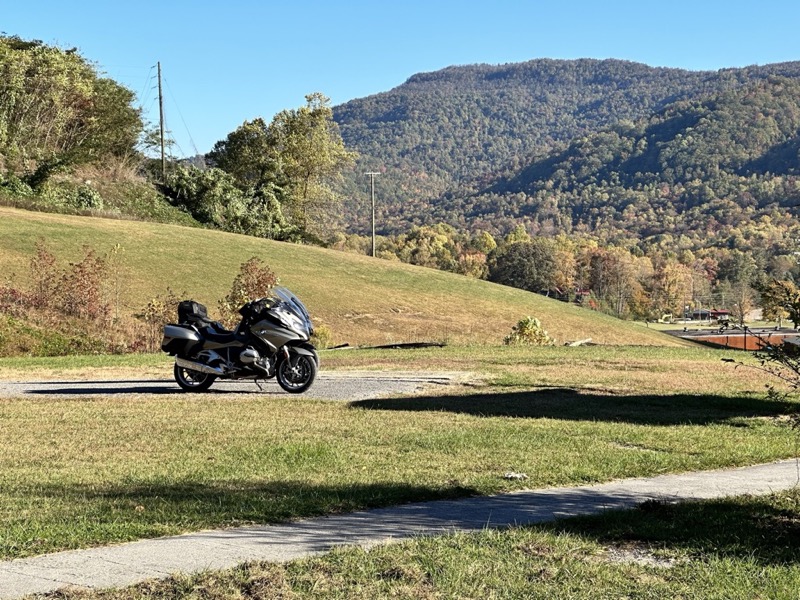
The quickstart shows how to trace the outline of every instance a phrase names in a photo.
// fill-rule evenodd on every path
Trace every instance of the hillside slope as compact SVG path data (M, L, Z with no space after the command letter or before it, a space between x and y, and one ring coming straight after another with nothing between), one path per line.
M535 315L559 342L591 337L596 343L675 346L681 341L637 325L520 290L434 270L328 250L180 226L38 213L0 207L0 268L7 278L22 284L27 278L28 262L37 241L43 238L61 262L78 260L85 243L104 253L117 244L121 245L125 276L121 304L129 315L141 310L149 299L170 289L205 303L214 315L218 299L226 294L241 263L254 256L263 259L278 275L281 283L293 290L305 301L315 320L332 328L335 343L366 344L445 339L453 342L498 344L521 317Z
M501 214L512 221L527 220L535 231L549 221L565 231L576 228L610 238L632 235L639 239L667 234L684 236L693 249L730 245L750 249L752 245L743 245L742 231L757 221L785 229L797 228L797 206L800 199L800 160L800 80L786 78L771 78L700 99L674 103L647 119L610 128L575 140L564 150L535 161L510 178L501 179L481 193L441 199L431 218L450 222L456 214L460 225L495 222Z
M385 171L379 183L379 222L386 232L397 232L426 217L429 201L450 189L465 185L473 189L489 176L522 168L532 157L560 147L573 139L622 122L646 118L671 103L732 89L772 76L800 77L800 62L701 72L662 68L618 60L561 60L539 59L519 64L454 66L435 72L418 74L392 90L335 107L334 114L347 146L363 154L360 164L348 181L347 195L352 198L367 198L363 171ZM350 213L349 224L354 230L367 224Z

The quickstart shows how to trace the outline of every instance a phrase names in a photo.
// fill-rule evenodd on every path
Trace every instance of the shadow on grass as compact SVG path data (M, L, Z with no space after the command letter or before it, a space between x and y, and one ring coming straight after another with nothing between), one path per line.
M16 558L64 550L157 537L185 532L260 524L278 524L308 518L435 500L451 500L478 495L476 490L457 485L433 487L394 483L326 485L299 481L280 481L261 483L229 481L225 482L130 485L64 484L16 490L14 494L29 503L32 497L38 503L49 507L43 514L21 515L19 519L10 519L0 527L0 558Z
M350 403L350 407L375 410L418 411L442 411L486 417L546 418L565 420L622 422L651 425L666 425L689 424L703 425L728 421L733 425L746 425L731 420L739 418L766 417L777 417L798 412L798 403L769 400L745 396L695 395L689 394L664 395L656 394L621 395L606 395L565 388L548 388L530 391L497 392L452 396L422 396L358 401Z
M390 506L421 501L456 499L478 495L477 490L457 485L435 487L393 483L334 485L321 485L317 483L287 480L258 483L242 481L182 483L161 483L121 485L71 484L35 487L35 495L44 499L64 502L71 507L93 507L101 513L106 509L132 510L131 518L135 521L159 520L172 515L182 522L195 521L214 523L257 522L264 523L364 509Z
M701 559L711 556L754 560L760 565L795 564L800 560L800 489L796 489L766 497L748 497L673 504L657 502L645 502L636 509L625 511L610 511L599 516L577 517L535 527L555 532L566 532L593 538L603 545L645 547L652 549L678 549L692 558Z

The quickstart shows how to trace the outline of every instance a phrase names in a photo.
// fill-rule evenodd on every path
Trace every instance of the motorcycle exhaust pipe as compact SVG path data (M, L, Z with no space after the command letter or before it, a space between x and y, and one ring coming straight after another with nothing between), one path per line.
M219 376L224 376L225 372L222 368L214 367L200 363L191 361L177 357L176 358L176 363L179 367L207 374Z

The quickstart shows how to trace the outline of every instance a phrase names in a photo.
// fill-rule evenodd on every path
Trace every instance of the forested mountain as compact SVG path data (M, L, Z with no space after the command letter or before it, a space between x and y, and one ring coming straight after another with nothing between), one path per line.
M725 245L749 250L755 243L753 228L770 229L796 226L800 194L800 80L772 77L701 99L682 101L669 105L650 118L621 124L572 141L567 148L535 161L510 178L503 178L478 194L451 194L436 203L430 219L453 222L463 227L482 227L493 230L525 221L531 231L585 232L614 243L645 244L666 234L681 238L681 246L689 249Z
M496 66L482 65L451 67L436 72L419 74L389 92L355 100L335 108L334 115L347 146L358 151L363 158L345 185L349 197L366 199L366 181L362 174L365 170L381 170L384 174L379 184L379 221L386 232L400 232L415 223L431 222L430 201L453 189L472 191L485 187L499 173L515 173L554 149L563 149L568 142L623 122L640 122L676 102L700 98L739 87L777 75L800 79L800 62L703 72L651 67L626 61L585 59L570 61L541 59L523 63ZM351 208L346 215L352 229L364 229ZM450 214L447 221L456 222Z

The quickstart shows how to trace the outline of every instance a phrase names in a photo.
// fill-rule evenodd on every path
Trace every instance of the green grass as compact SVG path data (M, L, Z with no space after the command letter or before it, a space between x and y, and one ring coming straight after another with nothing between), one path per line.
M447 340L460 343L499 344L517 321L528 315L537 316L557 342L589 338L600 344L678 346L685 343L668 335L531 293L449 273L313 247L276 242L215 231L171 225L49 214L0 207L0 268L20 284L26 282L28 263L38 239L44 239L62 264L82 258L81 247L88 244L103 254L119 243L122 247L122 309L127 315L140 311L150 299L165 292L169 288L205 303L215 315L218 300L226 294L241 264L255 255L264 260L278 275L282 284L292 289L305 301L317 322L331 327L335 343L368 344L426 340Z
M385 598L580 598L587 599L654 598L796 599L800 585L800 493L796 490L761 498L751 497L670 505L649 502L634 510L566 520L544 525L426 538L364 550L357 548L338 549L323 556L284 564L252 563L230 570L149 582L125 589L60 594L65 599L201 598L236 599L247 597L311 599L316 598L362 599Z
M518 349L514 348L454 348L416 350L324 352L322 365L359 369L380 367L387 360L396 368L465 368L499 384L448 388L431 395L347 403L232 393L197 395L130 395L94 398L24 398L0 400L0 556L8 558L228 525L271 522L405 502L500 492L526 487L560 485L763 462L798 455L798 441L785 416L798 411L798 403L767 400L752 377L719 361L723 353L695 349L585 348ZM169 362L143 357L102 357L103 371L134 377L144 368L168 375ZM70 375L66 363L75 359L73 373L84 373L80 358L5 360L0 366ZM510 470L528 473L527 482L508 482L501 476ZM719 371L709 382L708 372Z

